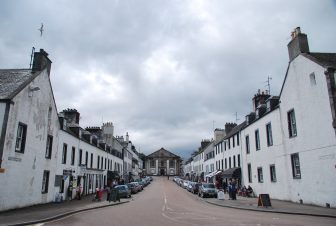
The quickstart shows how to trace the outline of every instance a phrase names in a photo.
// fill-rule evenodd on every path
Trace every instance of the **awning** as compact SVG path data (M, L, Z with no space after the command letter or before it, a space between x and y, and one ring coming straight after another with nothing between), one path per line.
M208 174L204 177L209 177L210 178L223 172L221 171L215 171L213 172Z
M234 167L236 168L231 168L222 172L222 176L225 178L241 178L241 168L239 167Z

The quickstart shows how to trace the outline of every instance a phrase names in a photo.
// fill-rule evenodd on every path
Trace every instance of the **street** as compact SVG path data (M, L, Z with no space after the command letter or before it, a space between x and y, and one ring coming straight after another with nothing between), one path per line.
M171 180L167 180L167 177L156 177L151 184L144 189L144 191L133 196L130 202L125 204L93 210L69 216L65 218L43 224L48 226L55 225L125 225L129 226L136 225L223 225L242 225L246 226L261 225L310 225L314 226L319 225L335 225L335 219L329 218L307 216L269 213L234 209L217 206L207 203L198 197L179 187Z

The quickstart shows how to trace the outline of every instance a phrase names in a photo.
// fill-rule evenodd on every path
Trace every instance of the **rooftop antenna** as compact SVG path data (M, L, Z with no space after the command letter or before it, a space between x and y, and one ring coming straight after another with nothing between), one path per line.
M32 49L31 56L29 69L33 68L32 67L33 61L33 57L35 50L35 49L33 46Z
M40 32L40 36L42 37L44 29L43 27L44 27L43 23L41 23L41 27L38 29Z
M268 93L270 96L270 80L272 80L272 77L268 76L267 79L266 83L268 84L266 85L268 88Z
M238 117L237 111L235 114L236 119L235 119L237 124L238 120L240 120Z

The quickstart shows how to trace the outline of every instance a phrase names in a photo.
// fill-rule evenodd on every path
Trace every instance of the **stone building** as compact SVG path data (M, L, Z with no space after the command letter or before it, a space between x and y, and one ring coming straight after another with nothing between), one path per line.
M181 173L181 167L182 161L181 157L174 154L170 152L163 148L162 148L147 156L145 162L145 166L146 174L149 175L156 175L160 176L169 175L180 175Z

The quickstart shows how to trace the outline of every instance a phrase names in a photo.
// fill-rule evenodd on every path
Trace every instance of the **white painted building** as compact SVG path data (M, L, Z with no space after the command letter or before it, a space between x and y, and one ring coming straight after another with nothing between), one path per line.
M205 159L205 172L213 174L214 170L210 165L215 164L217 170L221 170L220 175L227 176L233 175L236 168L241 169L241 185L251 185L255 194L269 193L271 198L324 206L336 207L336 198L335 194L336 180L335 164L336 152L336 53L314 53L309 51L307 36L297 28L292 34L292 39L288 46L290 60L281 91L279 97L275 96L271 97L267 92L263 93L258 92L253 99L253 112L247 115L245 122L235 127L220 141L214 144L214 158L210 150L204 151Z
M336 198L335 194L336 180L336 138L335 134L336 130L336 76L335 72L336 68L336 53L314 53L309 51L307 36L297 28L293 33L293 38L288 46L290 60L288 68L280 94L280 117L283 134L284 154L286 158L285 166L288 192L286 195L290 201L298 201L302 200L305 203L317 204L322 206L329 205L336 208Z
M51 62L48 58L46 52L42 50L35 53L33 65L33 69L18 70L0 70L0 151L0 183L3 187L0 190L0 210L4 210L21 207L34 204L50 202L54 200L53 180L56 171L57 145L59 126L55 102L52 91L50 80L50 72Z

